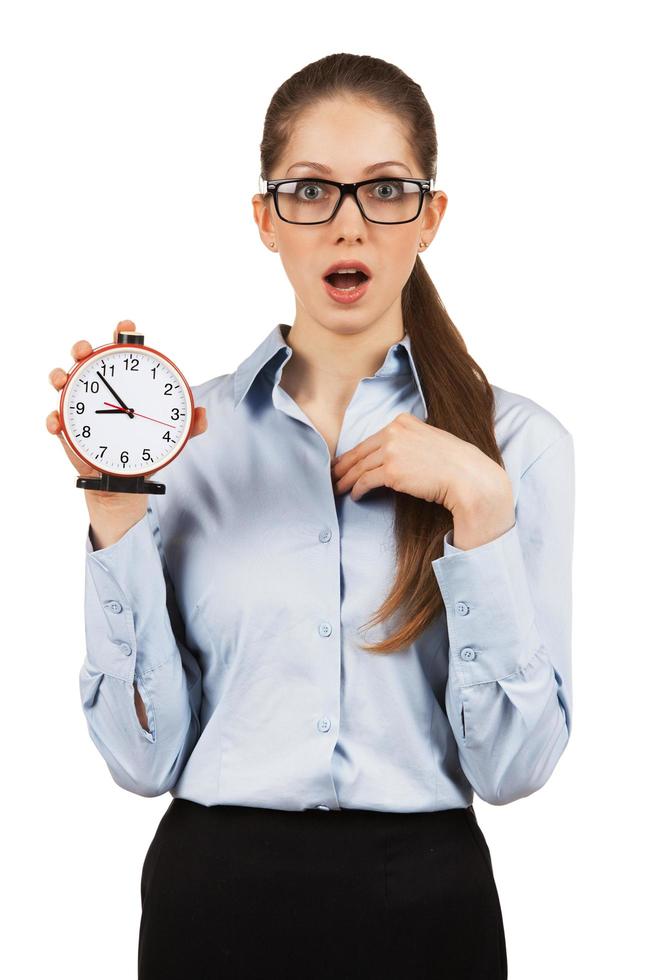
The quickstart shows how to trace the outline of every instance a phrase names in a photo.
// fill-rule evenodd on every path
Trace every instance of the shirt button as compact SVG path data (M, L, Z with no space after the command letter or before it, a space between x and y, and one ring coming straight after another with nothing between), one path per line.
M320 530L319 536L319 540L324 543L329 541L331 539L332 533L331 529L327 527Z
M324 717L317 722L317 726L318 730L322 732L328 732L331 726L330 718Z
M131 655L132 649L129 643L125 642L121 642L119 645L121 652L126 656Z
M469 612L469 606L465 601L460 601L455 604L455 608L456 612L460 615L467 615Z
M117 614L122 612L123 608L120 602L116 600L110 600L104 603L105 608L106 608L113 613Z
M465 660L473 660L476 658L476 654L475 650L469 647L463 647L460 652L460 657Z
M322 804L316 806L316 809L329 811L330 809L330 807L326 805L322 805Z
M328 636L331 634L332 630L331 624L327 622L323 622L319 624L318 631L321 636Z

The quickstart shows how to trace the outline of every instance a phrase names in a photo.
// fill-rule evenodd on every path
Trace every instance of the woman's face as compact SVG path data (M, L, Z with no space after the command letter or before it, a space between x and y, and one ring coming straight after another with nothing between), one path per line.
M261 238L268 250L273 241L296 295L298 317L308 316L329 329L355 332L389 315L399 314L402 290L412 271L421 241L430 244L447 205L447 196L439 190L432 199L425 197L420 215L415 221L393 225L371 223L363 217L352 195L346 195L334 217L326 223L311 225L292 224L279 219L271 197L265 204L262 195L256 194L252 202ZM321 102L303 114L296 124L285 153L270 178L326 178L342 182L353 182L374 177L429 177L419 170L399 117L355 99L339 98ZM324 285L323 276L332 263L357 259L368 266L372 275L365 293L353 303L342 303L331 297ZM324 170L300 162L320 163ZM372 172L367 169L378 163L385 164Z

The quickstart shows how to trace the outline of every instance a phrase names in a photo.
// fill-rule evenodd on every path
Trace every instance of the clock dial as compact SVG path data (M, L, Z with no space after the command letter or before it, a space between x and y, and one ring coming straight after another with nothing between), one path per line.
M77 453L95 468L114 474L134 476L149 472L166 464L180 451L188 436L192 419L192 393L184 378L171 362L154 349L139 345L123 344L92 356L72 374L63 393L61 418L68 440Z

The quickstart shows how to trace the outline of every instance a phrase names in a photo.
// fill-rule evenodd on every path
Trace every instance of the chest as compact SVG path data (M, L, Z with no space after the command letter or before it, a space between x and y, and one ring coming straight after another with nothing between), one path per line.
M348 493L335 495L325 442L338 423L333 419L324 436L314 427L278 411L244 423L241 418L213 422L215 439L200 446L200 437L166 471L167 493L156 502L166 562L184 622L190 624L199 619L220 659L229 659L253 643L320 637L325 626L355 630L373 614L389 588L395 571L393 530L395 495L387 487L376 488L355 502ZM340 431L341 452L376 429L376 417L356 418L356 434L346 422Z

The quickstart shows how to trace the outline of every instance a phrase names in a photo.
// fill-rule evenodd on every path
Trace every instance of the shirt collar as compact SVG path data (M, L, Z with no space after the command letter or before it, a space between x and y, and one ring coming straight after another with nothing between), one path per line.
M245 358L236 369L234 377L234 408L237 408L258 375L272 360L280 350L285 350L286 356L284 362L292 355L292 348L286 342L286 336L291 328L288 324L278 323L250 355ZM406 332L402 339L389 347L384 361L374 376L384 376L412 374L423 405L425 419L427 415L426 403L415 363L412 355L410 338Z

